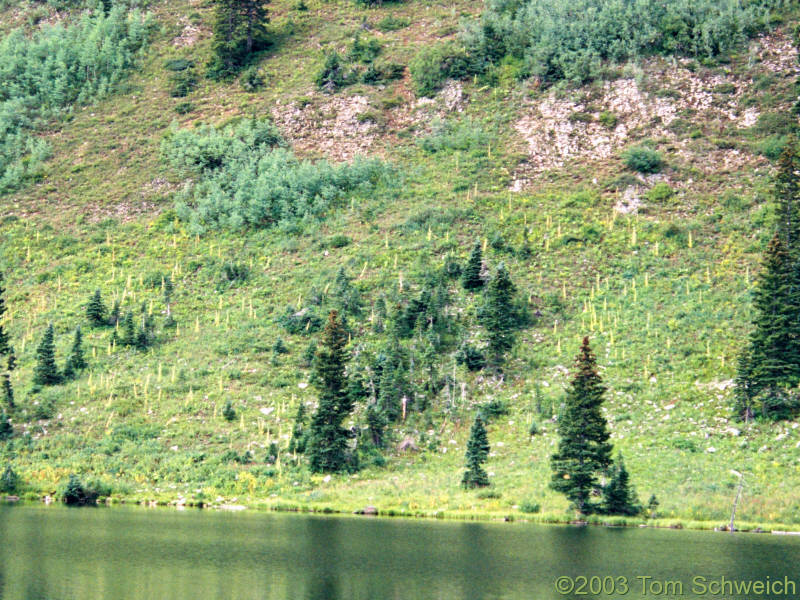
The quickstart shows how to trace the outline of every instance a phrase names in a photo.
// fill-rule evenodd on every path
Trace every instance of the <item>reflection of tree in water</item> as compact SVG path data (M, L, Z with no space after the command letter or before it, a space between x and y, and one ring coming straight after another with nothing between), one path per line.
M339 529L341 524L337 518L310 518L308 522L306 541L306 550L304 559L308 565L307 576L307 592L303 597L312 600L336 600L340 597L338 577L342 567L341 562L342 558L339 554Z

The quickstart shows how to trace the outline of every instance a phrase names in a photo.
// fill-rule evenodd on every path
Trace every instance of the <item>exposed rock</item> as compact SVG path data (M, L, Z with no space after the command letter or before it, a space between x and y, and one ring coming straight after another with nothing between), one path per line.
M398 451L403 452L414 452L418 451L418 447L414 439L410 437L405 437L398 445Z

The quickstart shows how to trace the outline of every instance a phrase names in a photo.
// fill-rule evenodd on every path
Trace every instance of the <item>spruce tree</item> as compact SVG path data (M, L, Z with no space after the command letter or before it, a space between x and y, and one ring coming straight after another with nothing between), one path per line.
M602 501L599 512L608 515L616 515L633 516L638 514L642 511L642 507L638 500L635 492L629 482L629 475L625 467L621 453L615 463L610 481L603 488L603 494Z
M95 326L103 326L108 324L108 317L106 307L102 299L101 292L98 288L94 293L87 306L86 313L88 319L91 324Z
M70 378L88 366L84 356L81 327L77 327L75 333L73 343L65 368L64 373L65 377Z
M560 440L558 450L551 458L552 477L551 488L564 494L581 514L590 514L595 508L590 502L591 493L598 488L598 475L606 471L611 463L612 446L608 441L610 437L606 421L601 411L605 389L597 369L595 356L590 347L588 337L585 337L576 361L576 371L566 398L565 409L558 421Z
M481 414L478 413L472 426L465 456L467 469L464 473L462 479L462 485L466 488L485 487L490 484L488 477L482 466L487 460L490 448L486 431Z
M351 279L342 266L337 272L332 291L332 298L335 306L340 315L349 314L355 316L360 315L362 310L362 303L359 290L353 284Z
M11 382L9 373L3 373L2 377L3 381L2 385L3 391L3 403L8 410L15 410L14 393L13 388Z
M212 47L214 55L209 67L209 77L222 79L235 75L238 70L247 63L252 52L265 46L268 41L266 27L268 18L265 0L216 0L216 7L213 28L214 37Z
M236 412L230 400L227 400L223 408L222 413L223 418L230 422L234 421L236 418Z
M317 410L312 416L306 450L312 472L340 472L348 469L348 441L350 434L343 426L343 422L351 413L353 406L348 390L345 368L347 360L346 346L348 337L336 311L331 311L328 321L322 335L321 342L315 362L315 382L319 392L319 402Z
M504 361L505 354L514 346L514 331L517 325L516 312L513 303L515 288L504 264L500 263L490 281L485 293L485 301L479 315L479 320L486 330L489 343L489 360L491 365L498 370Z
M121 343L126 346L135 346L137 343L137 333L133 313L129 311L121 321L121 327L122 331L121 338Z
M800 155L797 140L791 135L778 161L778 169L775 181L775 188L774 192L778 205L778 230L787 250L792 256L793 263L797 261L800 250Z
M0 415L0 440L6 440L12 437L13 433L13 429L8 416L4 409Z
M36 365L34 371L34 383L40 385L53 385L58 384L61 380L61 376L56 365L55 356L54 329L51 323L46 330L41 342L36 352Z
M749 411L760 412L763 416L771 417L770 398L782 397L787 389L796 386L800 379L800 358L797 354L797 343L796 322L800 315L800 289L793 284L794 270L789 253L780 235L776 232L766 250L762 268L753 295L753 331L750 337L749 349L741 356L737 377L737 410L742 417ZM757 406L756 395L767 399L767 405Z
M288 451L291 453L304 454L306 443L306 410L305 403L301 401L298 406L292 431L292 435L289 444Z
M120 323L121 319L121 308L120 303L118 300L113 303L112 309L109 315L109 325L116 327Z
M463 288L469 291L473 291L482 288L485 282L481 275L483 262L481 244L476 242L472 250L466 266L463 271L462 276L462 284Z

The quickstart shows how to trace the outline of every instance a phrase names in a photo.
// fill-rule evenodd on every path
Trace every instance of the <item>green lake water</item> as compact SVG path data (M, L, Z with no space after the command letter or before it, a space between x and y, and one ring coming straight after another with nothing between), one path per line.
M232 513L192 510L0 506L0 597L4 599L249 599L480 600L484 599L545 600L564 598L707 598L712 599L799 598L800 593L774 589L775 582L787 579L800 589L800 538L770 535L589 527L542 526L520 523L484 523L345 517L325 517L247 512ZM724 578L741 582L767 581L773 588L770 594L731 594L708 587ZM561 595L555 587L558 577L573 577L574 592Z

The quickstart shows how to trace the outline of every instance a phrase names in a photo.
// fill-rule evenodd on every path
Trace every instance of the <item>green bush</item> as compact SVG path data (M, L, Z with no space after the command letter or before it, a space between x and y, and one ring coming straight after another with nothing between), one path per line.
M623 159L627 167L635 171L646 174L656 173L661 170L663 163L660 153L652 149L645 146L639 146L630 148L623 152Z
M540 512L541 508L540 504L538 503L527 501L525 501L520 504L519 508L521 512L529 514L535 514Z
M20 478L10 465L8 465L3 472L2 476L0 476L0 493L13 494L17 492L20 486Z
M347 195L352 196L373 191L377 185L389 182L390 171L379 160L357 159L352 164L332 165L325 161L300 161L290 151L283 148L284 142L273 125L269 121L245 120L220 130L206 126L190 129L173 128L162 144L162 155L180 173L191 176L196 180L179 194L176 214L188 223L193 234L220 228L241 229L246 227L263 228L302 219L323 217Z
M349 68L337 52L335 51L326 54L323 66L315 77L315 85L322 90L332 93L341 88L351 85L357 81L359 77L358 71Z
M110 489L102 490L95 489L94 487L83 484L76 474L71 474L68 480L60 490L60 497L67 505L92 505L96 504L97 498L103 495L110 495ZM101 494L101 491L106 491L108 494Z
M263 88L265 84L265 79L257 65L246 68L240 77L240 84L243 89L248 92L256 92Z
M489 3L480 20L466 25L460 37L474 65L496 64L509 55L525 62L524 75L535 75L546 83L565 79L578 84L602 75L605 61L618 63L655 53L670 55L674 54L701 58L722 56L765 28L770 10L780 10L786 7L784 0L640 0L631 3L612 0L522 0L511 2L498 0Z
M29 36L19 29L13 31L0 40L0 80L3 84L0 90L0 194L18 188L28 177L35 177L41 171L42 163L50 157L47 143L33 135L38 124L57 116L75 104L84 104L107 95L112 92L133 65L138 50L145 44L150 23L135 11L130 12L121 4L117 4L107 13L99 9L85 13L72 24L46 25Z
M400 17L396 17L392 15L388 15L376 24L376 28L380 31L384 33L395 31L408 27L410 24L410 20Z
M676 192L665 182L657 182L646 194L647 199L651 202L658 203L662 203L672 198Z
M468 118L460 121L447 121L435 120L432 125L432 133L419 140L419 145L427 152L434 153L447 150L453 151L457 150L461 151L476 150L486 153L489 144L494 137L486 132L482 124Z
M780 156L785 148L788 140L787 136L783 136L775 135L776 136L771 136L759 143L757 147L758 153L775 162Z
M472 72L467 54L464 49L452 43L447 43L424 47L411 62L409 67L415 90L418 96L433 96L443 86L447 79L452 78L458 79L464 77Z

